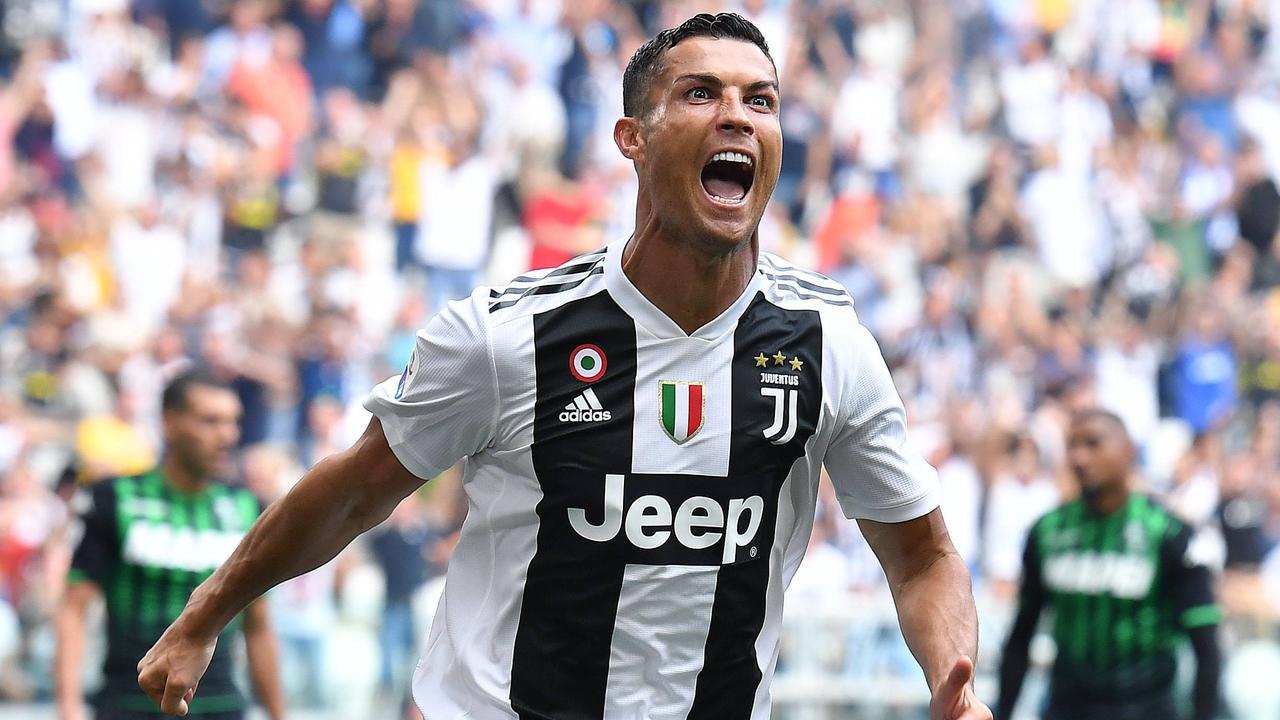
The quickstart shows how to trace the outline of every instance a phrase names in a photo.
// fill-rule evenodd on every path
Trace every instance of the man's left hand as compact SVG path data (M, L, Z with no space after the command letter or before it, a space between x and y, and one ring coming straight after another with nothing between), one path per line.
M972 687L974 668L972 659L963 655L956 662L945 681L935 689L930 705L930 720L992 720L993 716L992 711L977 699Z

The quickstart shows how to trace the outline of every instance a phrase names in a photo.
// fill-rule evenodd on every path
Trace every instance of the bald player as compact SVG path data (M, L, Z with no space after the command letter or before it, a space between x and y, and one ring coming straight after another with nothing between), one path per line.
M1146 495L1133 489L1131 479L1136 451L1121 419L1107 411L1091 410L1075 415L1067 432L1068 463L1081 491L1080 497L1043 516L1032 529L1026 544L1018 612L1002 656L996 719L1011 718L1028 665L1028 647L1043 609L1052 610L1052 633L1058 648L1050 683L1047 720L1091 718L1152 720L1185 717L1174 697L1177 646L1188 638L1195 652L1194 719L1212 719L1217 705L1220 668L1217 628L1222 614L1215 601L1208 564L1214 553L1193 538L1193 529Z

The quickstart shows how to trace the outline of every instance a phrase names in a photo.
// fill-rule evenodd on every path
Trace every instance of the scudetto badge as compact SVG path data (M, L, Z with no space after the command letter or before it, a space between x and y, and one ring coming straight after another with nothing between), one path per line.
M574 377L583 382L590 383L600 380L607 368L607 359L604 353L598 346L591 344L583 344L574 349L570 355L569 366Z

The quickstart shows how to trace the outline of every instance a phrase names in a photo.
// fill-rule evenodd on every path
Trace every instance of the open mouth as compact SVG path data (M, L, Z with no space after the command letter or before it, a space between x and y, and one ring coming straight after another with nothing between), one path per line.
M710 158L702 170L701 179L704 190L716 201L727 204L739 204L744 200L754 181L754 164L752 159L743 153L724 151L716 154Z

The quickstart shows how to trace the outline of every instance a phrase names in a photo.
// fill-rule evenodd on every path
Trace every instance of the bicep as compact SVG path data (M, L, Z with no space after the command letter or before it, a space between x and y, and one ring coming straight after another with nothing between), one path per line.
M412 472L393 450L384 431L381 420L375 416L370 421L361 437L352 448L350 455L346 460L348 475L379 490L379 495L394 499L397 503L422 485L425 479Z
M891 584L895 586L921 573L939 558L955 552L940 509L934 509L923 516L900 522L883 522L859 518L858 523L865 538L880 562Z
M324 458L303 477L285 497L269 506L257 525L280 520L315 523L327 518L344 518L355 522L362 532L382 521L401 500L422 485L424 480L408 468L391 448L380 420L375 416L370 421L361 437L349 448Z
M419 332L413 352L403 373L377 385L364 404L380 422L380 437L402 465L423 480L436 476L464 457L475 454L488 447L495 437L499 403L496 369L487 321L487 299L479 291L466 302L452 303Z
M939 486L936 472L911 445L908 438L906 414L885 362L874 339L864 327L858 325L849 339L848 359L841 364L844 388L838 401L837 428L824 456L824 462L843 511L847 517L894 524L920 517L937 508L939 500Z

